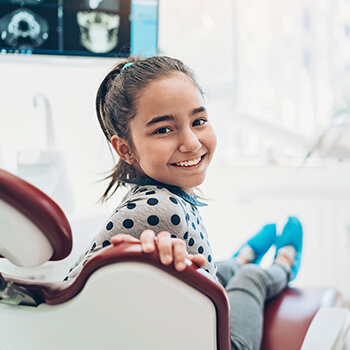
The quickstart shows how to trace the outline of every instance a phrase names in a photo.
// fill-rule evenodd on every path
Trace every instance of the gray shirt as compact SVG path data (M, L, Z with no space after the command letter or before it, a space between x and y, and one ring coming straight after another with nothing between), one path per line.
M145 229L151 229L157 234L162 231L167 231L174 237L182 239L186 244L188 253L193 254L203 254L206 258L206 263L203 268L214 276L216 275L216 266L213 259L212 250L208 240L207 233L197 206L205 205L198 201L196 197L192 197L178 187L157 184L153 181L147 181L151 184L134 185L107 221L98 235L94 240L89 250L80 262L70 273L66 279L76 276L80 271L85 262L99 250L104 247L110 245L110 238L119 233L126 233L138 238Z

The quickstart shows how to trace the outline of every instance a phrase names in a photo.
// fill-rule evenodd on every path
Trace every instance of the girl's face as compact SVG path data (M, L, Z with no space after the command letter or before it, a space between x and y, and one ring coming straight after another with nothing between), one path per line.
M182 73L174 73L172 76L160 79L151 83L142 91L137 100L137 113L130 123L131 136L134 146L132 152L136 160L134 164L141 175L147 175L157 181L171 185L176 185L192 195L194 187L199 185L204 181L207 169L213 156L216 145L216 138L212 127L209 121L203 98L200 92L188 76Z

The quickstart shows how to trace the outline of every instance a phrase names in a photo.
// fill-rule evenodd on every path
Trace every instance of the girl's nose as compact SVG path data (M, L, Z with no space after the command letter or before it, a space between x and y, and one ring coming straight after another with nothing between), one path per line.
M182 132L180 139L180 144L179 148L180 152L194 152L198 151L201 147L202 146L196 134L191 130L187 130Z

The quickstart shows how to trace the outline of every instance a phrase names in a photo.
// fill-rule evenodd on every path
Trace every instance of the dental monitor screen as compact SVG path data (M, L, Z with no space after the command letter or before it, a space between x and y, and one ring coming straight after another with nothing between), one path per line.
M103 57L126 57L130 55L140 55L145 56L157 53L158 7L158 0L0 0L0 55L14 54L25 55L32 54Z

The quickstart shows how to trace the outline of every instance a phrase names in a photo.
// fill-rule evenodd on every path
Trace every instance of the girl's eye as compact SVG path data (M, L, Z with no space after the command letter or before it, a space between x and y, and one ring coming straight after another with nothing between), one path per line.
M155 131L155 134L165 134L170 132L171 131L170 128L166 127L163 127Z
M200 118L202 119L198 119L193 122L193 126L197 126L205 124L207 121L206 119Z

